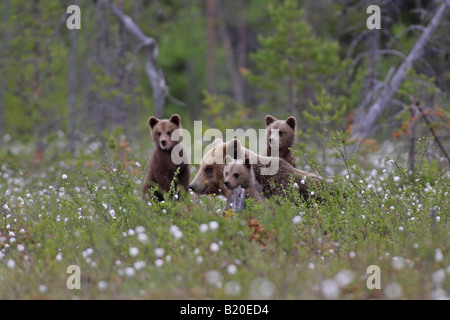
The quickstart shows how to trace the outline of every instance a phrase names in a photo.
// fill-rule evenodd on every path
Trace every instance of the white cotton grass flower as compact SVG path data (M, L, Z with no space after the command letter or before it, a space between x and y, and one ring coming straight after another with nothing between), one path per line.
M321 282L320 289L322 294L325 299L329 299L331 300L338 299L340 295L340 291L339 284L336 280L332 279L325 279L325 280Z
M209 229L209 228L208 224L204 223L202 223L199 227L199 231L202 233L206 233Z
M154 251L157 258L162 258L164 256L165 250L161 248L156 248Z
M135 273L135 269L132 267L127 267L126 269L125 267L124 274L128 277L134 277Z
M397 176L394 176L393 179L394 182L397 182L401 180L401 178Z
M336 274L334 278L338 284L340 288L346 287L347 286L353 281L354 277L354 272L353 272L349 270L343 270Z
M397 299L401 298L403 294L403 290L402 286L398 283L394 282L390 283L384 288L384 293L388 299Z
M137 237L138 241L142 243L147 243L148 241L148 236L144 233L139 233Z
M227 270L226 268L228 274L231 275L235 275L237 272L237 267L233 264L231 264L227 266Z
M227 281L224 286L224 290L227 295L233 296L238 295L241 291L242 289L240 284L239 283L239 282L233 280L231 281Z
M47 291L47 286L43 284L40 284L38 287L39 292L44 293L48 292Z
M397 270L400 270L404 268L405 264L405 259L403 257L393 256L392 259L391 263L393 268Z
M431 275L432 282L435 287L440 287L441 285L444 281L446 277L446 273L444 269L440 269L436 271Z
M102 280L103 281L99 281L97 285L97 288L102 291L106 290L108 288L108 284L107 282Z
M141 234L145 232L145 227L141 226L137 226L135 229L135 232L139 234Z
M214 285L219 288L223 287L222 286L222 281L223 277L221 273L219 271L215 270L210 270L205 273L205 281L210 284Z
M129 254L133 257L137 256L139 253L139 249L135 247L130 247L129 252Z
M183 237L183 235L181 231L178 226L174 225L169 228L169 232L173 235L175 239L179 239Z
M212 244L211 242L210 249L212 252L218 252L220 248L218 244L214 242Z
M249 296L251 300L265 300L272 299L275 293L276 289L276 287L274 283L267 279L262 277L259 277L252 280L249 287Z
M209 224L209 228L213 231L217 230L219 228L219 224L215 221L210 221Z
M300 224L298 223L302 222L303 218L302 217L298 215L299 216L295 216L292 220L293 223L296 224Z
M65 180L69 177L65 174L63 174L62 177L63 180Z
M443 254L440 248L436 248L438 249L435 249L435 261L437 262L441 262L443 259Z
M136 261L133 265L133 266L135 270L139 270L145 267L146 267L146 262L144 261Z
M10 258L7 262L7 267L10 269L14 269L16 265L15 261L11 259Z
M155 262L155 266L159 268L161 268L163 266L164 262L164 260L160 259L156 259Z

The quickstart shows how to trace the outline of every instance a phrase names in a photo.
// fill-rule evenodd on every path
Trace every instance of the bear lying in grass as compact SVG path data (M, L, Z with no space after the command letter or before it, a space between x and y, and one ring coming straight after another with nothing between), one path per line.
M173 150L181 141L172 141L172 135L174 131L181 128L181 117L177 114L173 114L169 120L160 120L155 117L150 117L148 121L151 129L151 133L155 146L144 182L142 190L142 199L147 200L153 197L160 201L164 200L164 193L169 192L172 181L174 181L176 190L180 185L188 193L190 174L187 155L182 148L179 148L179 156L184 160L179 164L175 164L172 159L171 155ZM152 193L150 189L155 186L158 190ZM178 172L175 180L174 180L177 170Z
M261 186L262 190L262 195L269 198L275 196L285 197L291 183L295 183L298 191L301 196L306 199L313 198L317 198L317 195L311 194L311 190L318 188L330 182L317 175L297 169L284 160L277 157L272 157L262 156L242 147L239 141L235 139L225 143L221 139L217 139L212 143L213 148L205 154L201 161L199 169L196 175L189 186L195 192L199 194L213 194L226 196L227 189L224 183L223 171L225 166L225 158L227 154L236 159L244 159L248 157L253 166L255 179Z

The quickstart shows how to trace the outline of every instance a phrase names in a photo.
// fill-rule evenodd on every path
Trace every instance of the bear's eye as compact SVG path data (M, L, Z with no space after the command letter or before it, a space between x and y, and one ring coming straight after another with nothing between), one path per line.
M279 131L279 136L282 136L283 134L283 132L281 131Z
M225 176L228 176L228 172L227 173L226 171Z
M156 133L159 135L157 136L161 136L161 132Z
M212 172L212 168L210 167L206 167L205 169L205 173L210 174Z
M233 176L235 177L233 178L237 178L235 179L239 178L239 174L237 173L236 172Z
M172 132L170 131L169 131L167 133L170 137Z

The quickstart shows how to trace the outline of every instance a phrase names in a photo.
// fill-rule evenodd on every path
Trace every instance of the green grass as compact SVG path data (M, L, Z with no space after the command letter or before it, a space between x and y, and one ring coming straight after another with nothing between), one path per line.
M0 185L0 299L297 299L391 299L434 299L450 297L450 196L449 172L429 167L410 181L396 161L387 161L383 168L371 168L366 172L357 166L345 174L334 177L335 191L327 195L324 203L303 203L293 191L285 199L269 199L263 204L247 202L247 208L230 219L222 214L225 204L224 199L217 197L186 195L179 200L147 204L140 199L140 184L147 168L134 162L147 163L147 157L119 151L113 153L105 152L73 159L65 155L37 166L33 175L28 161L18 157L13 161L11 155L2 155ZM381 273L381 289L368 289L366 283L370 264L379 266ZM72 274L66 272L70 265L80 266L81 289L68 289L66 282ZM251 219L265 230L254 235L248 224ZM124 153L129 162L122 166Z

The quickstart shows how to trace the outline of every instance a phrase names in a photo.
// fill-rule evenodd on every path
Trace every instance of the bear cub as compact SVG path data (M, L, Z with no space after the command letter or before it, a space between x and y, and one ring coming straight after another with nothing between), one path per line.
M228 154L225 159L226 166L225 166L223 171L224 183L225 186L228 190L226 194L227 201L226 210L230 209L231 205L233 190L239 186L245 189L246 194L245 199L250 198L256 201L263 201L263 198L261 194L262 190L261 186L256 180L254 176L253 168L248 157L245 158L244 161L240 160L236 160L232 159Z
M177 114L173 114L169 120L160 120L155 117L150 117L148 121L155 146L144 182L142 192L142 198L148 201L151 197L150 188L158 186L158 190L154 192L154 196L160 201L164 200L163 193L169 191L171 183L174 179L176 171L180 170L174 182L178 192L181 185L187 193L188 192L190 173L187 155L180 144L180 139L177 141L172 141L172 135L174 131L181 128L181 117ZM178 145L179 154L182 160L180 164L175 164L172 159L171 155L173 150Z
M296 167L294 158L292 154L292 150L297 132L296 128L297 122L295 117L291 116L284 120L278 120L271 115L267 115L265 119L266 125L267 135L267 139L266 156L272 156L272 148L279 148L279 153L278 157L281 158L289 163L294 167ZM272 132L273 129L278 129L278 133L275 131Z

